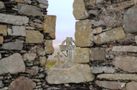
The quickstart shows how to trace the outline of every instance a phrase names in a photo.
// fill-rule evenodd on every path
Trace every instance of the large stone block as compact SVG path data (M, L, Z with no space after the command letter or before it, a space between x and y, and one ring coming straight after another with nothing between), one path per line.
M126 38L125 32L124 32L122 27L117 27L119 28L115 28L111 30L105 32L98 35L94 36L94 42L97 44L103 44L108 43L112 41L122 40L122 39Z
M76 46L81 47L90 47L94 44L93 43L92 40L93 42L92 38L93 40L92 35L91 31L92 32L91 26L92 26L90 21L88 20L80 20L82 21L77 21L76 24L75 40L75 42Z
M56 16L51 15L53 16L49 15L48 15L44 17L44 33L47 33L48 35L51 39L55 39L56 36L55 36L56 22Z
M132 82L127 83L126 86L126 90L137 90L137 82L132 81Z
M94 77L92 74L90 67L87 65L79 64L75 64L75 65L69 68L54 68L48 72L48 75L46 79L48 83L52 84L56 84L69 83L77 83L86 82L93 81Z
M88 48L82 48L76 47L74 50L74 57L72 61L72 62L77 63L88 63L90 60L90 49Z
M46 40L45 45L45 50L46 54L53 54L54 52L53 41L51 40Z
M137 57L129 56L118 56L120 57L116 57L114 62L113 63L115 66L116 67L128 72L133 72L131 73L136 72L137 72Z
M84 0L74 0L73 7L73 13L74 17L78 20L81 19L85 19L89 17L89 15L86 9L85 3Z
M26 43L42 43L44 38L43 33L42 35L39 31L29 30L27 31L26 32Z
M0 25L0 34L4 35L2 36L7 36L8 28L6 25Z
M29 18L25 16L18 16L5 14L0 13L0 22L2 23L6 23L16 25L24 25L28 24L29 20Z

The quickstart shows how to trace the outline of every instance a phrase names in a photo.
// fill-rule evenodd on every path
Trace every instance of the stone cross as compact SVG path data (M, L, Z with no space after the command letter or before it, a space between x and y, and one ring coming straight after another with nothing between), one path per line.
M72 37L67 37L62 43L60 46L60 50L67 58L68 56L68 60L72 60L74 47L75 47L75 43Z

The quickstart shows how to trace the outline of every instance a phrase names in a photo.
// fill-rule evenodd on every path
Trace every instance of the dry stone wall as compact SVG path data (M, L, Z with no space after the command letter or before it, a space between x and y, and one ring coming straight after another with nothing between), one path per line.
M137 29L136 31L137 25L137 9L136 0L74 0L73 9L74 7L73 14L77 21L76 22L75 42L77 47L76 48L76 52L78 48L79 49L84 50L84 52L88 51L88 54L83 54L85 53L77 51L77 55L84 55L80 57L80 60L79 57L75 57L76 62L82 64L86 64L86 63L90 65L92 73L95 77L92 81L91 79L92 90L137 90L137 53L137 35L136 37Z
M0 90L46 90L46 80L45 82L46 73L42 65L44 65L48 57L48 55L52 54L54 51L54 49L52 45L52 40L56 39L55 38L55 34L56 16L52 15L47 15L48 1L46 0L0 0Z

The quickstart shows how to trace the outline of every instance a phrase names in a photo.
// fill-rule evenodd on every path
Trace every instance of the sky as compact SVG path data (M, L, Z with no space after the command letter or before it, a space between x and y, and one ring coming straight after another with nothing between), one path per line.
M72 13L73 11L72 4L73 6L73 0L48 0L49 4L48 11L48 15L55 15L57 16L56 29L56 39L54 41L54 47L56 47L61 44L62 41L65 40L66 37L73 37L74 39L75 25L75 20Z

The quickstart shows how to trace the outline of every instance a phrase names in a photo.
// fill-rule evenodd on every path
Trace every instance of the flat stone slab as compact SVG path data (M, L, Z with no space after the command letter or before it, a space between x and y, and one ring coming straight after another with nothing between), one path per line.
M3 23L11 24L16 25L25 25L29 22L29 18L25 16L18 16L5 14L0 13L0 22Z
M22 56L18 53L16 53L6 58L4 58L1 60L0 61L0 74L8 73L15 74L21 72L25 72L25 65L23 61Z
M129 52L136 53L137 51L137 46L113 46L112 51L117 52Z
M94 77L92 74L91 70L89 66L90 65L76 64L75 65L70 67L71 68L54 68L50 70L49 70L47 74L48 74L46 79L48 83L52 84L56 84L71 83L77 83L86 82L93 81Z
M126 86L126 90L137 90L137 82L132 81L132 82L127 83Z
M137 81L137 74L120 74L116 73L114 74L101 74L97 76L97 79L101 79L110 80L120 80L129 81L134 80L132 81Z

